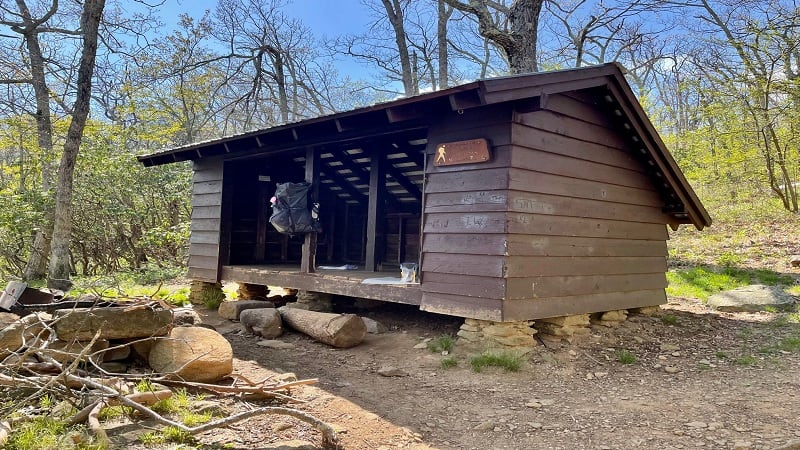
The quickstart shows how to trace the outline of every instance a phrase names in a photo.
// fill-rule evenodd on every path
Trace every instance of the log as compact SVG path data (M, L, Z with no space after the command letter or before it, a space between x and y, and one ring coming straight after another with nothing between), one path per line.
M284 322L292 328L310 336L319 341L335 347L344 348L352 347L362 342L366 334L366 327L363 321L359 316L351 314L340 314L317 312L294 308L280 307L279 311Z

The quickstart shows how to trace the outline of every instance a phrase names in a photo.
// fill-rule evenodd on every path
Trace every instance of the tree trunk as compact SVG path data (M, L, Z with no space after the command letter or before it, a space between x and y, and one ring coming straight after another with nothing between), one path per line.
M418 85L415 79L410 53L408 49L406 32L404 26L404 14L400 0L382 0L389 21L394 31L394 35L401 66L402 80L405 95L409 96L418 94Z
M284 322L292 328L331 346L342 348L352 347L362 342L366 334L366 327L363 320L358 316L350 314L338 314L318 312L295 308L283 307L278 309Z
M59 280L69 280L71 266L69 250L72 230L72 216L73 174L85 126L90 109L92 81L98 42L98 30L106 0L85 0L81 20L81 29L83 33L83 47L78 70L77 89L72 118L68 131L58 172L58 181L54 214L54 225L48 274L48 285Z
M45 72L45 63L39 41L38 27L31 15L26 3L22 0L17 0L17 5L24 25L23 34L30 65L31 85L33 89L36 101L36 111L34 115L37 129L37 144L43 156L42 162L41 189L47 198L51 198L52 174L48 157L52 154L53 146L51 113L49 101L49 90L46 83ZM50 241L48 235L52 226L52 212L48 206L44 219L36 231L32 248L23 273L23 280L43 279L46 274L47 261Z
M437 29L438 63L438 79L439 89L444 89L448 87L449 83L448 78L449 74L448 57L447 24L453 11L451 6L448 10L448 5L445 4L444 0L438 0Z
M516 0L512 5L509 11L510 30L514 41L513 51L508 54L511 74L516 74L534 72L538 72L537 57L537 47L538 25L540 15L544 0Z

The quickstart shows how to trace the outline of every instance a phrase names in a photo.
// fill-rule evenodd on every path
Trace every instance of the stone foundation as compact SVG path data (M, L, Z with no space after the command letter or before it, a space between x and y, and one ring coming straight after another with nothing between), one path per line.
M636 308L632 308L628 311L632 314L636 314L648 316L652 316L657 314L661 311L661 307L658 305L653 306L644 307Z
M537 331L531 327L533 321L503 322L497 322L467 318L457 334L460 343L475 346L510 351L522 355L532 351L536 343L533 336Z
M286 305L288 307L320 312L332 312L333 308L332 295L325 293L299 290L296 295L297 301Z
M204 305L204 295L209 295L203 293L209 290L217 290L222 295L222 283L212 283L195 280L190 281L190 290L189 299L192 304L199 305Z
M245 283L238 283L237 298L243 300L266 300L268 295L270 291L268 286L255 284Z
M571 343L577 338L588 336L590 333L590 318L589 314L582 314L578 315L564 316L535 320L535 325L540 334L543 339L560 340L566 340Z
M610 311L592 314L591 319L592 325L597 325L609 327L615 327L627 320L628 310L613 310L615 311Z

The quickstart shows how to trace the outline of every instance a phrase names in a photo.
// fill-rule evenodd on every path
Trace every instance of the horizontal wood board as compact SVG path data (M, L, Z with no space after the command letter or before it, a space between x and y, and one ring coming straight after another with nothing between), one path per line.
M190 228L188 274L190 278L201 281L214 282L218 281L218 276L222 206L223 166L222 160L214 159L212 160L199 160L194 162L192 201L192 219Z

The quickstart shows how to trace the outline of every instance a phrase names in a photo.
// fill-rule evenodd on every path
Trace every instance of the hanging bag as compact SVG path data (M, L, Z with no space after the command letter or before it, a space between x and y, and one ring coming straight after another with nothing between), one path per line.
M308 194L311 184L307 182L299 183L279 183L272 201L273 212L269 220L272 225L278 232L289 235L302 234L319 231L319 226L317 220L313 218L311 212L308 207Z

